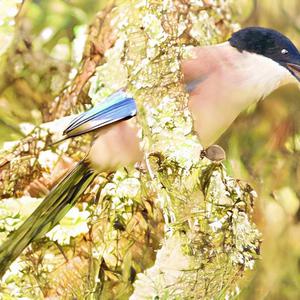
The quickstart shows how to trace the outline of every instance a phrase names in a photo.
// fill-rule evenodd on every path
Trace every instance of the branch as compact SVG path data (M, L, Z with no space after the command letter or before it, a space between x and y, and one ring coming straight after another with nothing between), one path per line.
M144 1L136 0L123 2L117 5L103 24L113 24L115 30L107 37L101 33L102 39L86 50L88 54L82 66L87 74L74 81L67 97L63 96L55 103L51 112L54 116L65 115L74 105L79 105L77 96L87 84L91 85L89 93L94 103L109 91L126 86L137 101L139 114L138 121L141 131L142 143L151 173L140 169L119 170L115 173L104 177L99 176L73 211L41 241L32 245L17 265L24 271L16 274L8 273L6 283L17 278L18 286L39 286L44 295L56 297L70 296L81 299L88 297L108 299L126 298L138 299L139 295L154 298L216 298L234 293L238 279L253 265L258 255L260 243L260 235L251 219L254 193L250 186L228 176L223 166L200 158L201 146L192 132L192 120L187 107L188 96L183 86L180 62L187 45L204 44L223 40L232 29L229 8L224 1L196 1L192 4L187 0L159 1ZM2 165L11 167L16 156L25 157L17 154ZM74 224L80 234L73 233L70 229L70 223ZM104 51L106 62L96 68L103 56ZM61 249L49 241L59 241ZM108 48L103 41L109 40L109 51L102 50ZM45 137L45 143L37 152L46 147L47 141ZM156 250L161 247L156 258ZM154 264L153 269L145 270ZM35 149L32 142L30 150ZM136 275L138 279L133 286Z

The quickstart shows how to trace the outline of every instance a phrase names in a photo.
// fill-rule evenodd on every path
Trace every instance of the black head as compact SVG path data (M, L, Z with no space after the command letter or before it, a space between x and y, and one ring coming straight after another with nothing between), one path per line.
M274 30L260 27L249 27L238 31L233 34L229 41L230 44L241 52L246 51L251 53L255 53L269 58L275 61L286 68L300 81L300 54L298 50L291 40L279 32Z

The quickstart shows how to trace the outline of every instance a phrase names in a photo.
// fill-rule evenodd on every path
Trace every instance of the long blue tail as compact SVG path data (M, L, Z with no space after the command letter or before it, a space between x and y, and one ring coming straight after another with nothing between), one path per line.
M69 172L64 177L50 192L43 201L21 226L17 230L10 234L0 247L0 278L2 277L11 264L31 242L40 238L54 227L74 205L86 189L96 176L95 172L91 169L85 161L81 161Z

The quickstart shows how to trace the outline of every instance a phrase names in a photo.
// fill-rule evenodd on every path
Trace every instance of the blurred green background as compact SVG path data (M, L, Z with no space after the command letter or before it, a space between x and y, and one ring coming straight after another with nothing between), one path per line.
M295 86L286 86L242 114L222 137L219 142L227 152L226 166L232 176L251 183L256 190L259 196L256 202L254 219L263 234L262 255L254 270L244 280L239 299L300 299L300 163L300 90ZM27 1L21 12L27 15L18 26L12 52L2 55L0 62L0 147L6 141L19 139L26 134L26 123L38 124L44 121L41 113L52 99L60 93L72 69L78 67L82 41L82 33L95 15L108 2L103 0L62 0L42 1ZM299 0L268 0L252 1L248 0L232 1L234 20L244 26L256 25L274 28L289 36L300 49L300 7ZM2 27L0 18L0 36L13 34L14 23L7 22L7 28ZM10 39L0 41L0 51L9 45ZM18 127L22 123L23 131Z
M255 270L245 281L245 289L242 289L240 299L300 299L300 211L299 206L300 190L300 91L297 86L290 85L280 89L241 115L221 139L220 143L226 150L228 157L227 166L233 176L249 182L253 185L259 196L256 202L255 221L263 234L262 254L261 259L256 265ZM235 2L237 19L243 26L263 26L276 29L285 34L300 48L300 3L296 0L264 0L256 1L244 0Z

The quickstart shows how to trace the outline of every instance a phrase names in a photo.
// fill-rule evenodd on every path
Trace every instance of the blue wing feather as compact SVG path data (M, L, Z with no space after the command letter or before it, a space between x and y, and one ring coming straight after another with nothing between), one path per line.
M101 102L96 105L91 109L87 111L82 113L75 118L64 131L63 133L67 138L77 136L94 130L119 121L130 118L136 115L137 111L135 100L130 96L123 91L118 91L110 96L102 102Z

